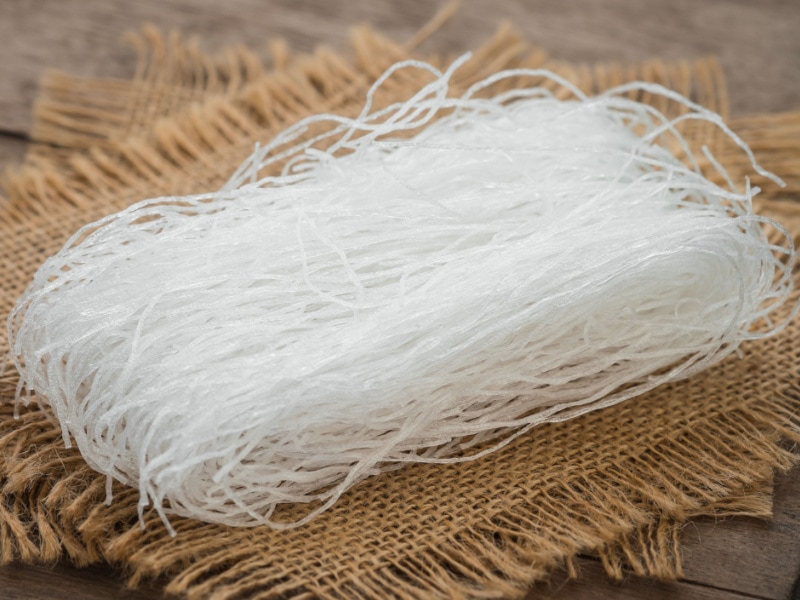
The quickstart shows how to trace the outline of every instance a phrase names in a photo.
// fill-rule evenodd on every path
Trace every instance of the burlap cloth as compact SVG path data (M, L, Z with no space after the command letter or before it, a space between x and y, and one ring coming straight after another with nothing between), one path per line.
M143 529L136 519L137 491L116 484L113 503L105 505L105 478L88 469L76 450L66 450L53 419L34 402L13 419L16 373L8 366L0 381L0 553L3 562L71 560L80 566L103 560L126 568L133 586L149 577L164 581L167 591L193 598L405 598L516 597L559 567L573 573L578 554L596 554L612 577L625 571L665 578L680 577L679 528L690 516L727 514L770 515L769 484L774 470L787 470L799 460L790 442L800 442L800 349L797 322L776 337L743 345L741 354L694 378L664 386L640 398L563 423L543 425L494 454L473 462L450 465L414 465L370 479L348 492L333 508L299 530L236 529L173 517L177 536L170 537L156 515L147 513ZM219 186L259 140L266 140L301 117L318 112L356 113L370 84L390 64L416 53L361 28L354 35L352 49L340 54L322 49L312 55L292 57L277 43L268 67L246 50L237 48L213 60L175 36L166 41L151 30L135 38L141 53L139 68L131 81L97 81L50 73L43 83L33 134L37 141L24 166L6 178L6 198L0 198L0 260L3 315L23 290L37 265L81 225L145 197L191 193ZM553 61L508 30L500 30L455 77L457 89L500 69L517 66L555 68L590 93L633 78L664 83L726 116L725 85L714 61L668 64L656 61L626 69L615 66L579 67ZM799 204L800 113L736 119L731 125L749 141L764 165L788 180L788 188L767 187L760 203L761 211L776 215L796 234L800 231ZM683 132L694 145L706 143L739 182L750 171L746 159L707 125L688 122ZM378 102L405 97L420 85L422 75L403 72ZM672 115L678 107L640 94ZM444 57L425 57L444 65Z

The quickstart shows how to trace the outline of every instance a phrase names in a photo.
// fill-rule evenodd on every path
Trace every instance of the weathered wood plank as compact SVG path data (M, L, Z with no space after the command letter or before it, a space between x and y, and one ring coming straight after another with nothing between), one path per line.
M783 600L790 597L793 584L800 575L800 471L796 470L789 475L777 477L774 495L774 517L771 522L754 519L729 519L715 523L707 520L691 523L683 531L683 548L685 577L689 581L777 600Z
M525 600L673 600L677 599L694 600L752 600L755 596L684 582L663 582L632 576L620 583L609 581L605 576L599 563L583 558L578 564L582 576L577 580L557 579L546 585L536 585Z
M83 75L124 76L132 71L133 55L119 40L122 33L150 20L163 28L177 28L200 36L209 50L240 42L259 48L272 36L285 36L293 47L305 51L320 43L344 45L350 25L365 21L398 39L407 39L444 3L425 0L283 0L267 3L256 0L136 0L2 0L0 10L0 130L26 132L30 127L30 107L43 69L52 67ZM732 108L735 113L785 110L800 106L800 3L793 0L703 0L674 0L660 3L623 0L591 0L519 2L512 0L465 0L459 13L435 38L431 46L457 53L473 47L492 32L502 18L511 20L526 36L564 59L585 61L608 60L636 61L656 56L672 59L714 54L719 56L732 87Z
M164 596L159 589L145 586L134 590L125 589L121 574L109 567L101 566L78 569L65 565L57 565L50 567L13 564L3 568L0 572L0 600L53 600L57 599L82 600L154 600Z

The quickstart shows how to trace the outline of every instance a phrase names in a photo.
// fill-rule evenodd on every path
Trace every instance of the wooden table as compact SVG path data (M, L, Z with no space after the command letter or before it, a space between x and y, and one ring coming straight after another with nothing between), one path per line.
M408 39L443 3L423 0L282 0L271 2L263 0L0 0L0 167L18 162L24 154L38 78L47 67L89 76L130 76L135 58L119 41L121 34L150 20L165 29L175 27L200 36L209 51L238 42L264 49L269 38L283 35L294 49L309 50L320 42L342 47L346 42L349 27L363 21L399 40ZM800 109L800 0L673 0L659 3L642 0L465 0L459 14L428 43L428 49L455 52L475 47L493 31L501 19L509 19L527 37L560 58L576 61L615 60L633 62L656 56L671 59L717 55L726 73L733 114ZM800 570L800 471L789 475L778 477L775 490L775 519L770 523L747 519L692 523L684 530L685 581L664 583L630 577L620 585L608 581L595 561L581 559L582 577L571 583L559 574L551 584L533 589L529 598L578 599L690 599L723 600L800 598L792 589ZM139 599L159 597L156 588L125 592L120 575L105 566L79 570L66 565L36 567L14 564L0 568L0 599Z

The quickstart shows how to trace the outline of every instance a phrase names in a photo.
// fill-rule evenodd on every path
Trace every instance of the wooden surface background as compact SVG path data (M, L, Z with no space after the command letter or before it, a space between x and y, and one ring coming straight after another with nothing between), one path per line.
M24 153L38 79L49 67L87 76L127 77L133 72L134 53L119 42L123 33L150 21L165 29L176 27L200 37L208 51L238 42L262 50L271 37L283 35L296 50L308 50L320 43L344 47L351 26L364 21L398 40L406 40L444 4L427 0L0 0L0 169L19 161ZM717 55L727 76L733 114L800 109L800 0L673 0L666 2L631 0L464 0L460 12L427 43L426 49L458 52L473 48L494 31L500 20L511 20L522 33L556 57L576 61L614 60L633 62L657 56L670 59ZM571 599L740 600L747 598L782 600L800 596L791 590L800 572L800 472L777 478L774 520L768 523L750 519L693 522L683 531L686 580L667 584L630 577L620 585L608 581L595 561L581 559L581 579L569 582L559 574L551 584L532 589L529 598ZM140 599L160 597L156 587L126 592L121 575L106 567L79 570L66 565L36 567L14 564L0 568L0 599Z

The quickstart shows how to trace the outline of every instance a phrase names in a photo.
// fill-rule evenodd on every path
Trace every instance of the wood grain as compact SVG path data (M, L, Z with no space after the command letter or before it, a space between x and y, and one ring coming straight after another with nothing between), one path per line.
M30 109L41 74L48 66L84 75L125 76L131 72L132 56L128 49L118 43L121 35L148 20L166 29L177 27L201 37L206 47L212 50L238 42L262 49L268 37L285 36L293 47L305 51L320 43L344 46L351 25L365 21L398 39L408 39L443 3L426 0L280 0L268 2L261 0L136 0L1 0L0 5L0 82L0 131L26 132L30 127ZM501 19L510 20L527 37L563 59L592 62L599 60L637 61L655 56L671 59L718 55L732 87L732 108L735 113L784 110L800 106L800 3L795 0L673 0L661 3L632 0L465 0L459 13L435 38L430 47L462 53L492 33Z
M702 600L750 600L763 597L743 594L732 591L680 581L674 582L655 581L632 576L620 583L609 581L605 576L601 566L596 562L583 558L578 565L582 576L576 580L569 580L565 576L550 583L534 586L526 600L667 600L681 599Z
M0 169L21 159L38 81L47 67L87 76L126 77L132 73L135 57L119 40L123 33L150 21L165 29L177 28L200 37L206 49L213 51L235 42L265 50L267 39L283 35L296 50L309 50L320 42L344 48L350 26L365 21L398 40L408 39L444 2L375 0L233 0L226 2L211 0L0 0L0 163ZM460 12L428 44L427 49L456 53L477 46L504 18L559 59L590 62L606 59L632 63L656 56L671 59L717 55L728 77L733 114L800 109L800 3L796 0L672 0L666 4L635 0L465 0ZM596 561L581 560L581 579L568 583L563 575L548 586L535 587L528 598L629 600L633 598L723 600L750 598L784 600L790 597L793 583L800 573L800 471L778 479L775 491L775 519L771 522L741 519L694 522L683 531L686 581L667 583L629 577L621 585L608 581ZM63 564L52 568L14 564L0 569L0 600L58 598L135 600L160 597L156 587L125 592L121 575L107 566L79 570Z
M136 590L126 589L121 574L110 567L100 566L78 569L65 565L43 566L11 565L0 569L0 600L43 600L47 599L82 600L151 600L164 596L160 590L154 587L143 586Z
M752 519L731 519L715 523L707 520L692 523L683 530L684 571L687 581L748 594L758 597L782 600L789 598L794 582L800 575L800 473L796 470L790 475L777 477L774 495L774 517L772 521Z

